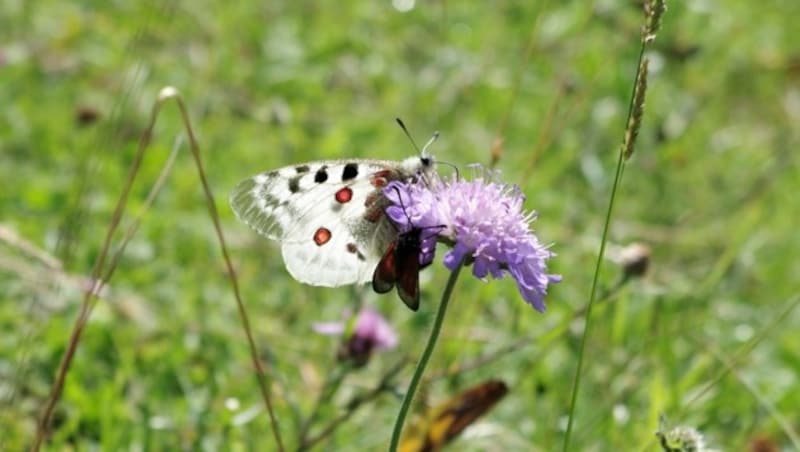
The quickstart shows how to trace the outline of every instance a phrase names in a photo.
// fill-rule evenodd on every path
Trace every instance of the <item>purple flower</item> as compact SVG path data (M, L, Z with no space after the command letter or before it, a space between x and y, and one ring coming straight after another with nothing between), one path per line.
M472 181L450 180L432 180L425 184L392 182L384 188L384 193L395 205L386 209L388 217L404 231L412 228L437 228L438 240L454 245L444 258L444 265L452 271L460 260L473 264L473 274L484 281L488 275L498 279L510 274L515 280L522 297L541 313L545 309L544 298L549 284L561 281L561 276L546 273L546 260L554 255L547 247L540 244L538 239L529 228L530 224L536 217L535 213L525 213L522 209L524 197L518 187L495 182L491 173L485 172ZM430 261L433 257L434 245L425 243L429 247L424 257Z
M345 339L339 352L339 358L345 360L352 360L358 367L366 364L373 350L390 349L397 345L397 337L391 325L376 311L369 308L364 308L358 313L352 333ZM313 329L319 333L327 335L342 335L345 331L346 327L344 322L322 322L313 324Z
M437 234L443 230L444 225L439 220L438 213L435 207L436 200L433 193L422 184L407 184L397 181L392 181L384 188L383 193L392 204L384 210L390 219L397 227L400 234L406 233L413 228L418 228L431 231L429 233L423 232L419 260L420 266L425 266L431 263L434 257Z

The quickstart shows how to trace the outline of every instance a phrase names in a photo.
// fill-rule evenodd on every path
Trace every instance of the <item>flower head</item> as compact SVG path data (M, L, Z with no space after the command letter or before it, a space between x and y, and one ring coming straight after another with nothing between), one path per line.
M373 350L391 349L397 345L397 337L391 325L376 311L369 308L363 308L358 314L351 334L343 342L338 354L341 360L352 360L359 367L367 363ZM313 329L319 333L329 335L342 335L345 331L346 327L344 322L323 322L314 324Z
M692 427L686 426L679 426L673 427L668 430L666 418L662 415L659 420L659 430L655 433L661 443L662 449L666 452L712 452L707 447L703 435Z
M707 450L703 436L696 430L690 427L678 426L665 433L659 431L657 435L661 443L662 449L666 452L703 452Z
M545 310L544 299L548 285L561 281L561 276L546 273L546 260L554 255L547 247L542 245L530 229L530 224L535 218L535 213L525 213L522 208L524 197L518 187L495 182L492 173L485 172L472 181L452 180L432 180L426 184L393 182L384 188L384 193L395 205L387 209L387 214L403 231L412 228L438 228L438 240L452 244L453 248L444 257L444 265L452 270L462 261L473 264L473 274L482 280L489 276L498 279L510 274L515 280L522 297L540 312ZM431 237L424 242L420 259L432 260L434 250Z

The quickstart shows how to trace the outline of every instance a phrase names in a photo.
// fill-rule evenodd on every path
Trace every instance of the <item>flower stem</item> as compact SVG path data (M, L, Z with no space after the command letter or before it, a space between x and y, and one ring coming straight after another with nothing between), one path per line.
M437 342L453 289L463 266L465 260L461 259L458 263L455 268L451 273L444 291L442 297L439 307L428 341L421 357L418 363L413 376L406 393L399 413L394 426L389 451L394 452L397 450L400 438L407 414L413 400L415 393L424 373L425 369Z
M628 116L622 146L620 147L616 170L604 223L599 252L597 258L584 320L584 327L579 348L577 365L573 381L568 420L563 446L563 452L571 450L570 441L576 414L577 398L580 386L582 369L588 340L590 333L592 308L596 301L600 274L606 248L614 204L624 171L626 162L632 155L642 118L647 81L648 65L645 51L654 38L657 30L660 25L660 18L664 10L664 2L659 0L651 0L644 3L645 13L645 34L640 45L637 68L629 104Z

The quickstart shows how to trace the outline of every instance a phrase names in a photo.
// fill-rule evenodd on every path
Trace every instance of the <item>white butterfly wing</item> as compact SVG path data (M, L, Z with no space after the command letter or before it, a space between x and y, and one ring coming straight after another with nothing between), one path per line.
M346 187L352 190L352 200L338 207L336 201L326 196L313 206L309 207L282 242L282 255L288 271L296 280L308 284L333 287L343 285L370 281L374 270L384 251L397 233L382 213L374 224L364 218L367 209L363 206L374 189L367 181L357 181Z
M400 177L395 162L365 161L327 162L294 166L260 174L239 184L231 195L231 206L240 219L268 238L281 241L283 259L290 274L299 281L307 284L332 287L370 281L374 269L388 245L396 236L396 231L383 214L379 189L387 180Z

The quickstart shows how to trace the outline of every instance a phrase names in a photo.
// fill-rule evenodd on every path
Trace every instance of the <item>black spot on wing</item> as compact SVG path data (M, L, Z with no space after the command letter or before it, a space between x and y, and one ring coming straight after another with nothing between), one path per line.
M353 179L358 176L358 164L354 163L347 163L344 167L342 174L342 180L345 181Z
M293 177L289 179L288 186L290 192L293 193L297 193L300 189L299 182L300 178L298 175L297 177Z
M263 202L264 205L268 206L283 205L278 198L264 191L260 191L257 195L258 199Z
M326 166L322 166L315 174L314 181L317 183L323 183L328 179L328 175L327 171Z
M300 166L296 166L295 169L298 174L302 174L308 172L310 169L308 165L298 165Z
M367 259L365 257L358 248L356 244L352 243L347 243L346 248L348 252L356 255L359 260L364 261Z

